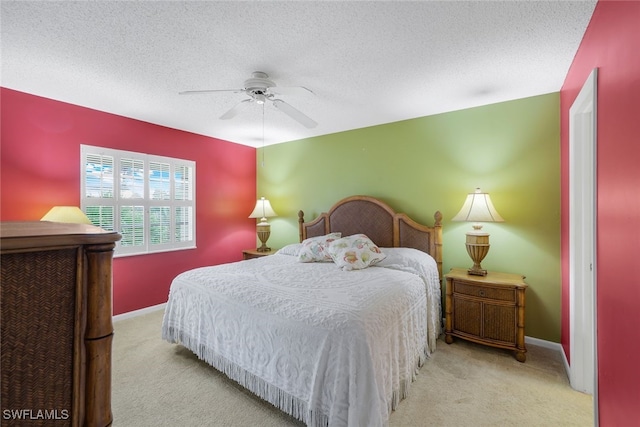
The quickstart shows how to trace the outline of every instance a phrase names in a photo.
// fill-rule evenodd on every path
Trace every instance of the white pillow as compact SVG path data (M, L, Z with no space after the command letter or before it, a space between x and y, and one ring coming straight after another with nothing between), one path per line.
M335 240L341 238L341 232L337 232L335 233L331 233L323 236L319 236L306 239L302 242L298 256L298 262L331 262L332 258L326 251L327 246Z
M277 251L278 254L285 255L298 256L300 251L301 243L294 243L285 246Z
M364 234L358 234L349 236L333 241L328 248L328 252L335 263L345 271L363 269L376 264L384 259L386 255L382 253L379 247Z
M434 258L428 254L417 249L401 247L391 248L383 248L380 250L387 256L384 260L375 265L378 267L383 267L401 270L414 271L425 278L431 275L435 271L437 276L437 265ZM439 277L437 281L439 282Z

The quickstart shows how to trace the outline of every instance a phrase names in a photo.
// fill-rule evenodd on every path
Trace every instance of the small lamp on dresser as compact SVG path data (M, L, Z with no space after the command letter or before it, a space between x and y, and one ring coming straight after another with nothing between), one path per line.
M474 264L468 271L468 274L473 275L483 276L487 275L487 270L481 268L481 262L485 257L489 250L489 233L482 230L482 222L503 222L504 220L498 213L494 207L488 193L483 193L478 187L474 193L468 194L463 206L456 216L451 221L462 221L473 222L473 230L466 232L466 249Z
M76 206L54 206L40 220L43 221L69 223L92 224L90 220L80 208Z
M254 209L248 218L260 218L260 221L257 225L257 233L258 237L261 242L261 246L256 250L260 252L267 252L271 249L265 245L270 235L270 225L267 221L267 217L273 217L277 216L269 201L263 197L257 200L257 201Z

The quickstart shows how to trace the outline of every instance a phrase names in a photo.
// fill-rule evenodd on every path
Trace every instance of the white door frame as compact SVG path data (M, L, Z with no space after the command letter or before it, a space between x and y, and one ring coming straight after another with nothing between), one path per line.
M597 388L596 285L596 208L597 194L596 182L597 105L597 69L593 69L569 111L569 233L570 323L570 382L573 389L594 395L595 422L597 426Z

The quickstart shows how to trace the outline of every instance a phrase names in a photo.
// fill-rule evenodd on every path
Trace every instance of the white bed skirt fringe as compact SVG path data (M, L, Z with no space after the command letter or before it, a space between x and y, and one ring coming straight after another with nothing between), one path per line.
M238 365L219 355L196 340L182 332L170 327L167 329L163 328L163 339L169 342L182 345L190 350L200 359L204 361L262 399L268 402L284 412L303 422L310 427L328 427L328 417L309 410L307 403L285 392L279 388L268 383L261 378L242 369Z
M409 392L411 385L416 379L418 375L420 369L424 364L429 357L429 350L428 346L425 346L420 353L418 360L414 368L412 376L410 381L406 380L401 380L399 386L399 390L394 390L392 396L391 400L389 402L389 413L396 410L399 403L403 400L409 396Z
M309 427L328 427L328 419L327 415L309 409L307 403L241 368L236 364L219 355L196 340L176 328L163 326L162 338L169 342L182 345L190 350L200 359L204 361L262 399L268 402L284 412L303 422ZM400 402L408 396L411 383L416 379L420 367L425 363L429 356L429 348L426 344L418 358L411 380L400 381L399 390L394 390L388 404L390 411L395 410Z

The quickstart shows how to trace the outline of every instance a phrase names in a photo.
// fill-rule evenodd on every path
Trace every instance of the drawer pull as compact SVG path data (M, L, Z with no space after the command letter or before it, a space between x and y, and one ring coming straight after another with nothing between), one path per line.
M479 292L479 296L484 297L485 297L485 292L484 290L480 290Z

